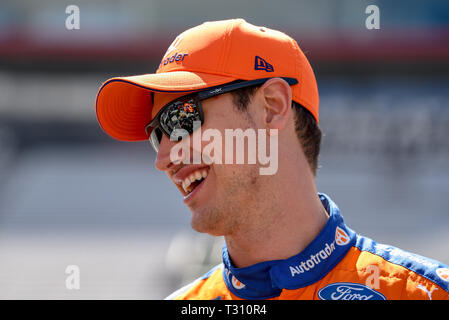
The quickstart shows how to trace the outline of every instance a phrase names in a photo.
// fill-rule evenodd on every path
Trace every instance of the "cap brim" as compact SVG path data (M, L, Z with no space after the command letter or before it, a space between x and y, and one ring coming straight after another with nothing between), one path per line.
M153 110L153 106L151 92L180 93L185 92L186 94L207 88L237 80L236 78L198 72L174 71L165 73L140 75L127 77L118 77L107 80L100 88L96 98L96 113L98 121L103 130L113 138L124 141L140 141L149 139L144 127L152 120L152 115L156 114L158 110Z

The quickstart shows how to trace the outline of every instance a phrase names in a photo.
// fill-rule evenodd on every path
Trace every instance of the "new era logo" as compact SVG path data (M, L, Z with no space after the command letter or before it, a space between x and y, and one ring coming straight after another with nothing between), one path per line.
M263 70L267 72L273 72L274 70L273 66L262 58L258 56L255 56L255 70Z

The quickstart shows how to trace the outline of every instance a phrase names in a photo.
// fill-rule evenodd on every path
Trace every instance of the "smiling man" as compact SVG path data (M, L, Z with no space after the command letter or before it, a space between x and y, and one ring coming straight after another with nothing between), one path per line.
M316 192L315 179L321 140L319 126L317 85L311 66L296 42L282 32L252 25L241 19L223 21L207 22L184 32L175 39L163 57L156 73L110 79L101 86L96 102L97 118L103 130L116 139L127 141L149 140L157 153L155 166L175 184L191 213L191 225L196 231L224 237L223 262L205 275L169 296L175 299L331 299L337 300L388 299L449 299L449 267L437 261L406 252L394 247L380 244L357 234L346 226L337 206L327 195ZM275 169L261 174L271 160Z

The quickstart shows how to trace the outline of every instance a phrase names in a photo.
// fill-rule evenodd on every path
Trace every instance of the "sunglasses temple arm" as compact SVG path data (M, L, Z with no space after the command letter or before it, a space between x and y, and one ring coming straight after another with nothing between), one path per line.
M264 78L262 79L257 79L250 81L246 81L238 83L231 85L224 85L220 87L212 88L204 92L204 91L199 93L199 96L200 100L203 100L214 96L219 94L223 94L232 91L240 89L245 87L249 87L249 86L262 84L272 78ZM298 80L294 78L284 77L280 77L284 80L290 85L298 84Z

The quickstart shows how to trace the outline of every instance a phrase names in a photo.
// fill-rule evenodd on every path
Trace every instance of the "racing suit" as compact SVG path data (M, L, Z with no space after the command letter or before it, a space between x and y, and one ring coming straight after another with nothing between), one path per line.
M225 243L222 252L223 262L195 281L170 295L167 299L283 299L368 300L406 299L449 299L449 267L437 261L404 251L389 245L379 244L368 238L357 234L346 226L336 204L326 194L318 193L323 205L329 215L329 219L324 228L312 242L300 253L287 259L262 262L254 265L242 268L235 267L230 259Z

